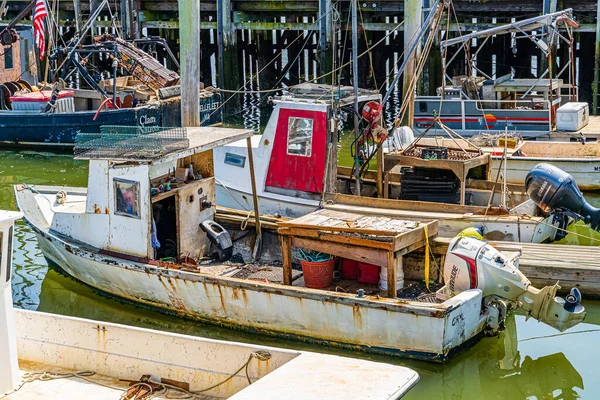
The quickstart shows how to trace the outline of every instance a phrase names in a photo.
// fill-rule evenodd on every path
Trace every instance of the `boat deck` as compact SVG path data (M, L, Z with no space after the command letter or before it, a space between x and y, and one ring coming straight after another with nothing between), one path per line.
M26 400L43 399L47 400L60 399L100 400L113 399L119 399L128 388L128 382L122 381L115 378L97 374L91 376L81 377L67 377L59 379L43 380L38 379L26 383L17 391L2 398L8 400ZM64 374L72 374L76 372L72 370L29 361L20 360L19 365L21 373L24 378L43 372L48 372ZM217 399L216 397L201 395L197 395L194 399L203 400L212 400ZM168 399L166 393L152 397L158 399Z
M280 265L256 264L245 264L209 262L196 267L196 271L217 276L227 277L254 281L283 284L283 267ZM332 292L356 294L359 289L363 289L366 296L384 297L387 296L387 290L381 290L377 284L369 284L361 283L356 280L342 279L333 282L330 286L321 290ZM397 298L405 300L414 300L420 297L425 291L424 287L420 289L418 282L406 281L405 287L398 289ZM292 286L299 287L305 287L304 277L298 264L292 271Z

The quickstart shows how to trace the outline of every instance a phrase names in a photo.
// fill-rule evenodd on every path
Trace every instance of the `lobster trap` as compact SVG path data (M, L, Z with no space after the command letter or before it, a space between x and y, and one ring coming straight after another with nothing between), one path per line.
M115 159L138 160L152 160L173 152L189 148L189 141L186 128L170 127L112 126L102 126L100 133L79 133L75 138L74 155L76 159Z

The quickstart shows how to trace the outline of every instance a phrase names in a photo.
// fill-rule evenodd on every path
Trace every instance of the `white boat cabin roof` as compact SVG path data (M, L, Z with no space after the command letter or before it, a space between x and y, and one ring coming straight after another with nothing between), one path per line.
M254 132L248 129L228 128L210 126L210 127L166 128L160 131L144 135L125 136L122 140L112 140L108 142L102 139L111 138L110 134L98 134L95 139L81 144L76 144L75 153L75 159L84 160L100 160L120 162L131 161L150 164L171 162L245 139L252 136ZM177 129L178 133L167 138L159 136L165 132L171 132ZM173 147L165 146L166 139L176 143ZM147 148L143 142L147 140L157 139L158 143L149 142ZM161 150L156 151L157 147Z
M291 101L324 104L331 104L335 101L339 101L343 107L354 103L354 94L352 86L335 86L322 84L308 83L303 83L289 88L283 95L274 97L274 102L283 101ZM358 94L358 102L372 101L381 101L381 95L377 90L359 89Z

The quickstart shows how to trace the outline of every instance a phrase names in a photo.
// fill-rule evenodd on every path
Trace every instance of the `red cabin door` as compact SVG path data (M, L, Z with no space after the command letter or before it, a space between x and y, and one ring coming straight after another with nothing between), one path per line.
M326 158L327 120L325 111L312 111L283 108L279 110L279 115L271 157L266 179L266 189L273 188L314 193L321 193L323 186L323 177L325 169Z

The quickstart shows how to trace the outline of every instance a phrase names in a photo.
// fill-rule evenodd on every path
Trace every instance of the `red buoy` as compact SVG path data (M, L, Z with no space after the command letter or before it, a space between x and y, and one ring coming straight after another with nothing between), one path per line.
M367 121L372 121L378 118L380 114L380 105L378 102L374 101L370 101L365 104L365 105L362 110L362 114L363 118Z

